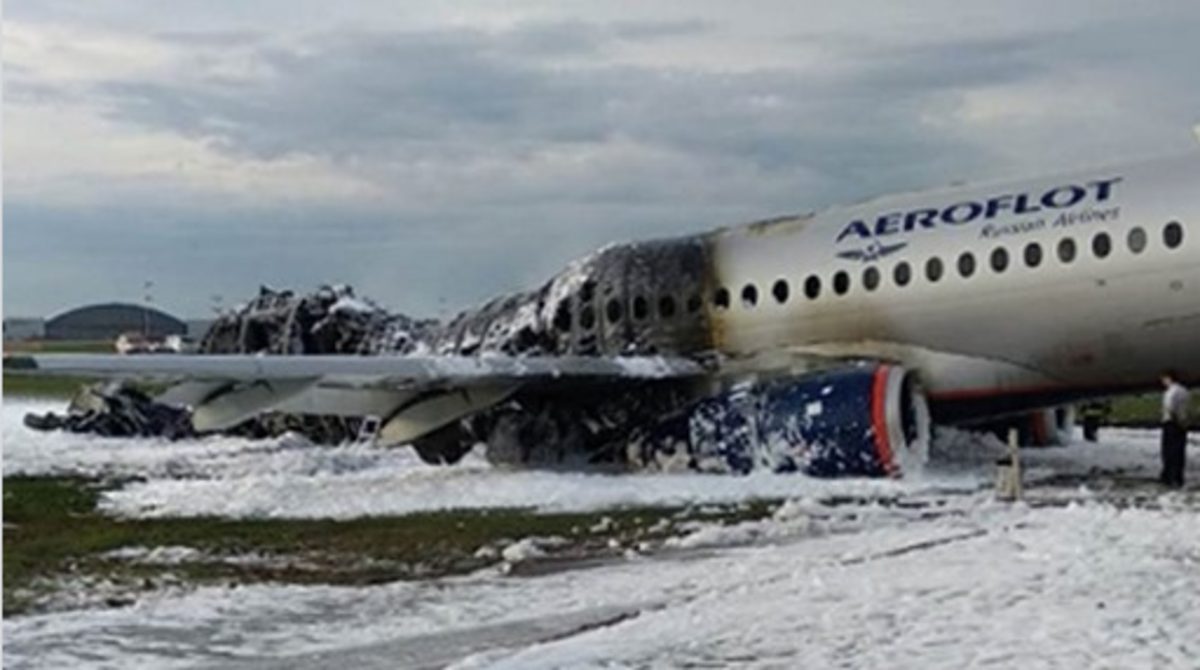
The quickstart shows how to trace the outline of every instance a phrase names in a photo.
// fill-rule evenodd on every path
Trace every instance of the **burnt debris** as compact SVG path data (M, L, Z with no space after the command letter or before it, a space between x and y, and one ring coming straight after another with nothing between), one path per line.
M401 314L391 314L371 301L356 297L352 288L345 285L324 286L308 296L297 296L291 290L278 291L261 286L258 296L240 307L219 317L200 342L199 351L204 354L377 354L388 353L402 355L427 350L429 341L439 327L436 321L414 319Z
M199 344L199 354L318 355L471 355L494 353L517 356L697 354L712 349L707 296L710 290L711 250L706 236L611 246L573 264L536 290L512 293L459 313L445 324L389 312L344 285L327 285L308 295L262 287L254 298L217 318ZM581 457L590 462L625 462L623 441L636 426L683 405L692 394L686 389L659 381L608 385L565 386L519 392L503 404L436 431L413 444L424 461L453 464L480 441L489 444L489 458L511 464L562 464ZM64 430L122 437L151 436L173 439L193 437L189 409L164 405L129 384L104 384L85 389L64 415L28 415L25 424L40 430ZM266 413L223 433L264 438L293 430L317 444L337 444L358 438L363 418Z
M86 433L109 437L159 437L169 439L180 439L197 435L192 429L188 410L153 401L149 395L130 385L114 382L97 384L85 387L72 400L65 415L47 413L42 415L31 413L24 417L25 426L43 431L60 430L77 433Z
M293 291L277 291L263 286L255 298L216 319L198 346L201 354L407 354L427 349L429 337L438 324L389 313L371 301L357 298L351 287L340 285L322 287L310 295L298 296ZM158 437L172 440L196 437L190 421L190 410L159 402L131 383L107 383L87 386L74 398L65 414L26 414L25 425L38 430L62 430L113 437ZM362 418L352 417L266 413L221 433L252 438L274 437L289 432L300 433L315 444L338 444L357 438Z

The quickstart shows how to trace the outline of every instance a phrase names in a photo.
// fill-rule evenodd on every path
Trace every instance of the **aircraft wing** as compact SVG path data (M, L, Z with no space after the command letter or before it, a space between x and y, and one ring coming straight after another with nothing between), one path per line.
M100 378L151 380L172 384L157 400L193 408L192 423L198 431L222 430L266 411L308 414L388 418L385 429L391 442L407 442L453 420L499 403L520 388L533 384L676 379L693 378L705 374L705 367L690 359L663 357L519 357L495 355L476 357L446 356L272 355L151 355L25 354L4 357L5 372Z
M704 373L703 367L693 360L675 357L520 357L497 355L477 357L449 356L267 355L191 355L157 354L136 355L33 354L5 356L4 370L39 374L86 377L241 382L267 380L313 380L325 386L392 388L490 383L527 382L543 379L586 378L600 380L607 378L658 379L693 377Z

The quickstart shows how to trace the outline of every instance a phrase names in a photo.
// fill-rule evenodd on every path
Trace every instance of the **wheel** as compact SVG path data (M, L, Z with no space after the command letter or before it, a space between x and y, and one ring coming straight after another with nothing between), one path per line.
M453 465L459 462L470 451L472 446L464 439L456 421L414 441L412 445L418 456L424 462L431 465Z

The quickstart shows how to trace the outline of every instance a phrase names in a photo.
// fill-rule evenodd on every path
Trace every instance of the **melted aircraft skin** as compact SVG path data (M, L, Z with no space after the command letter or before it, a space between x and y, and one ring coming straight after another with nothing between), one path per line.
M713 276L711 236L691 236L674 239L611 245L569 267L537 290L504 296L475 309L462 312L447 325L432 346L438 353L468 355L489 351L514 354L611 356L660 354L695 355L714 349L710 296Z
M873 359L897 362L917 371L933 400L1018 395L1038 396L1038 402L1153 384L1159 369L1173 365L1189 376L1200 376L1200 357L1193 355L1200 331L1200 153L1177 158L1047 178L898 195L810 215L790 216L674 239L612 245L576 263L536 291L507 296L459 315L436 340L436 352L467 354L489 351L552 355L666 354L709 358L730 375L806 369L833 359ZM1168 245L1172 223L1183 239Z

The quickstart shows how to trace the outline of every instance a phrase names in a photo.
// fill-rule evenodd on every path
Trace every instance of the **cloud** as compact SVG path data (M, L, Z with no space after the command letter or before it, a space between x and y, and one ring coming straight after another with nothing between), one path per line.
M888 154L890 161L917 165L916 157L950 149L923 120L930 110L957 106L966 86L983 87L1016 81L1036 70L1015 40L989 45L952 43L921 49L897 49L836 69L833 74L780 70L726 72L573 61L647 28L593 29L577 24L557 24L497 33L463 30L411 33L330 34L289 45L262 42L243 54L253 75L238 80L201 71L157 81L125 80L99 83L95 94L107 101L109 119L199 140L230 156L267 161L298 155L312 156L366 179L389 182L402 193L408 184L428 181L414 171L442 178L447 169L468 173L459 196L472 198L470 172L498 165L519 175L542 167L558 169L561 158L573 155L580 163L633 146L648 154L713 165L732 164L764 172L808 172L828 175L832 180L876 164L866 147ZM564 192L561 181L546 175L555 192L566 198L595 197L586 183L604 184L606 175L595 174Z
M1186 32L1198 10L1178 3L1156 15L1112 3L1063 3L1029 19L1029 5L970 10L938 1L926 2L921 21L880 4L871 11L813 7L800 19L777 8L748 15L711 3L644 7L624 18L597 5L577 12L530 0L510 15L491 8L448 17L423 5L365 4L358 22L334 21L322 3L289 4L278 25L266 20L270 3L236 14L184 3L200 30L180 33L177 22L110 0L85 9L48 2L31 17L58 23L5 22L7 203L9 303L29 312L62 299L104 299L150 274L181 313L202 313L214 289L231 296L251 293L259 283L350 281L396 308L426 313L540 281L569 259L607 241L668 235L964 178L985 179L1167 150L1200 116L1200 92L1190 85L1198 51ZM53 258L69 271L51 272L41 258Z

